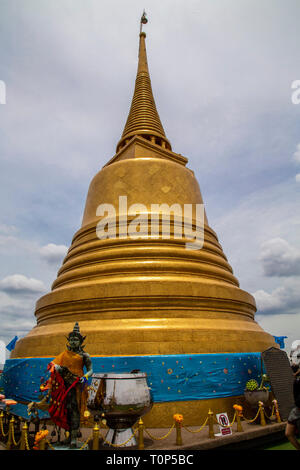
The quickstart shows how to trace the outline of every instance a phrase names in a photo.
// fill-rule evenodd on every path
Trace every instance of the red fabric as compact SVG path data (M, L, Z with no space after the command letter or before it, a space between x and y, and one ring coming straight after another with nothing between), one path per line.
M79 376L67 390L63 379L59 373L54 369L51 374L51 399L52 399L50 408L48 410L52 420L56 425L66 430L69 430L69 426L68 424L67 417L66 398L69 391L72 388L79 382Z

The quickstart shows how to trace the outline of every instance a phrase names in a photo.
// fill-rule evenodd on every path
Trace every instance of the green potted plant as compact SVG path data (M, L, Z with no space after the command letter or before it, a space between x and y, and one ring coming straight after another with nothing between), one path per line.
M259 385L257 381L254 379L250 379L246 384L244 392L244 396L246 400L252 407L256 407L258 406L258 402L260 401L264 403L264 405L268 402L269 396L269 387L264 386L265 382L268 382L269 380L265 373L264 375L263 373L261 384Z

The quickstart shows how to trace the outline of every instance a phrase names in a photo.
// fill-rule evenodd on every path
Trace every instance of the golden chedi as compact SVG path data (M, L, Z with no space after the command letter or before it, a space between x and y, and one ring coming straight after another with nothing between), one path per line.
M242 394L246 380L259 373L260 352L275 345L274 338L263 330L254 320L256 308L254 297L240 288L215 233L209 225L204 213L204 240L199 249L189 249L187 233L177 224L176 211L179 216L187 205L194 207L190 216L190 232L195 233L196 222L195 207L203 205L200 188L192 170L186 167L187 159L173 150L166 136L155 105L148 68L145 43L146 34L141 31L139 39L139 60L134 93L128 118L114 156L94 177L89 188L81 227L74 236L67 255L50 292L38 300L35 314L38 323L27 336L18 341L11 357L11 362L28 358L32 361L56 356L65 345L65 338L76 321L87 338L86 350L92 356L94 372L129 371L137 367L147 373L155 405L145 421L150 426L167 426L172 423L172 415L176 412L183 413L186 424L199 424L210 406L215 412L231 410L237 396ZM99 230L106 225L106 236Z

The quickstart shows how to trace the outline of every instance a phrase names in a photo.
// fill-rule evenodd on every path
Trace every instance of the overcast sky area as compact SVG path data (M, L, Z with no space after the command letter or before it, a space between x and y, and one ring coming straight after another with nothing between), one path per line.
M257 305L256 321L271 335L286 336L286 352L293 341L300 337L300 105L292 103L292 83L300 78L300 0L114 0L0 0L0 78L6 85L6 104L0 104L0 205L0 339L7 343L16 335L23 336L35 325L34 306L39 297L49 291L75 232L80 228L87 192L91 179L114 154L125 124L133 92L137 66L139 21L144 7L149 21L146 27L148 60L155 101L166 135L175 151L187 157L201 188L210 226L215 230L242 289L254 295Z

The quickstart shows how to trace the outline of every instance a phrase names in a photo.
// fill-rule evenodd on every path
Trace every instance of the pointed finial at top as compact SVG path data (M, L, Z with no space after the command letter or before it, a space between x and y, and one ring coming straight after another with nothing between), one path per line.
M145 11L144 11L140 21L139 48L137 73L134 93L129 113L122 136L116 147L117 152L129 142L129 140L135 136L139 135L155 144L172 151L171 145L166 136L155 105L148 66L145 38L146 38L146 33L142 31L142 26L148 22Z
M145 9L143 12L143 14L140 21L140 34L142 31L143 24L146 24L148 22L148 18L147 20Z

